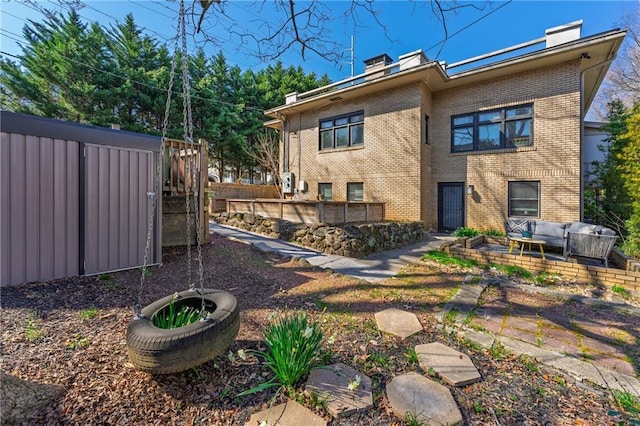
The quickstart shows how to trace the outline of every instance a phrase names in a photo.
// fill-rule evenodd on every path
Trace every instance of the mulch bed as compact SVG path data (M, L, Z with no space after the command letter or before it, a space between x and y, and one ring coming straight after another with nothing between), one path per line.
M417 344L439 341L469 354L483 377L481 382L462 388L450 388L467 424L538 425L592 425L615 424L617 419L606 414L614 406L610 394L575 383L572 379L529 360L508 355L497 357L485 350L473 347L442 331L434 316L459 286L468 272L426 263L409 267L401 277L375 285L316 269L302 263L260 253L247 246L214 236L210 245L203 246L203 275L205 287L227 290L237 297L241 311L241 329L230 351L261 348L262 333L272 312L304 310L321 325L325 338L321 355L323 364L344 362L373 378L374 408L343 419L331 419L301 388L296 391L297 400L326 418L330 425L400 425L404 422L391 413L384 392L385 385L396 375L421 369L406 353ZM244 425L250 415L268 407L275 396L275 403L286 401L285 394L270 390L241 398L235 395L271 378L270 371L253 357L244 360L224 354L198 368L175 374L154 376L136 371L129 361L125 341L126 326L133 317L141 275L135 270L98 276L74 278L1 289L2 335L0 366L4 372L29 381L62 384L67 393L54 404L24 418L24 424L179 424ZM165 251L163 266L154 268L143 289L142 305L188 287L184 247ZM379 333L372 315L390 306L416 312L426 331L404 340Z

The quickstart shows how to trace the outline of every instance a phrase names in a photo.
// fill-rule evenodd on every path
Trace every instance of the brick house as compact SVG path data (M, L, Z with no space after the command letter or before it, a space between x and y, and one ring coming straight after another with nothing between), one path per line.
M295 179L284 191L289 197L326 200L384 202L387 220L424 221L426 229L449 231L461 226L501 229L505 217L520 216L566 222L582 219L582 146L584 117L626 33L617 29L584 38L580 36L582 21L546 30L544 37L506 49L453 64L428 60L420 50L401 56L395 64L387 54L366 61L364 74L308 92L288 94L284 105L265 111L273 120L265 124L280 130L282 173ZM544 48L531 51L530 47L544 43ZM506 53L512 55L506 59L496 59ZM527 53L517 53L522 48L529 48Z

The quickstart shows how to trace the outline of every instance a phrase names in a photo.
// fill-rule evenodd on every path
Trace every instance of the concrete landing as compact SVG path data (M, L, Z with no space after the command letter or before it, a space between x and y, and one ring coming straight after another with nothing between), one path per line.
M423 376L416 373L408 373L394 378L386 387L386 393L394 414L405 421L408 414L415 416L415 420L434 426L439 425L455 425L462 424L462 415L456 403L449 390L444 386Z
M468 356L441 343L436 342L427 344L417 345L415 349L419 359L420 366L426 371L432 369L447 383L454 386L465 386L481 380L481 376Z
M390 308L380 312L374 314L376 321L379 330L404 338L424 330L416 315L412 313L394 308Z
M309 392L317 393L322 399L326 399L327 407L327 411L334 417L348 416L359 411L368 409L373 407L373 400L371 386L371 379L362 373L343 363L340 363L332 365L314 369L310 373L305 388ZM304 421L297 424L308 426ZM357 376L361 379L357 384Z
M251 416L245 426L258 426L265 423L271 426L297 426L301 425L308 426L326 426L327 422L322 418L295 401L291 400L286 403L278 405L262 411Z

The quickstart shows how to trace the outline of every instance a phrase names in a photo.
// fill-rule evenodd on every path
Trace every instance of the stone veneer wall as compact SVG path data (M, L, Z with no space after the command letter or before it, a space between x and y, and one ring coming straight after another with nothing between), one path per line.
M396 248L423 240L426 236L423 222L415 222L350 223L341 225L332 225L318 224L308 225L267 218L247 213L222 213L211 217L218 223L281 239L326 253L358 258L362 258L374 253Z

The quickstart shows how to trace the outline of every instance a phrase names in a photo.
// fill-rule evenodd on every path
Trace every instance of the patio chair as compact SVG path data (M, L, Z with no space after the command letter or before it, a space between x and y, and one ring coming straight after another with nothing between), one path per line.
M608 258L618 237L616 235L612 235L588 233L575 233L569 232L568 236L566 257L567 259L571 256L578 256L599 259L603 262L604 266L608 268Z

